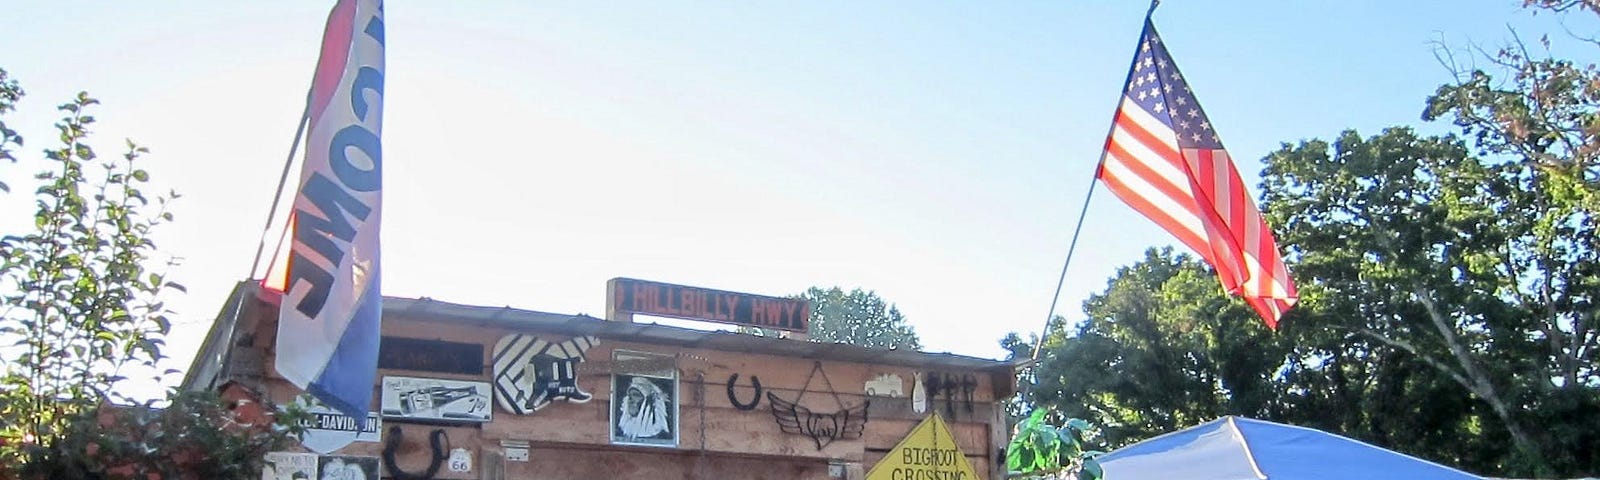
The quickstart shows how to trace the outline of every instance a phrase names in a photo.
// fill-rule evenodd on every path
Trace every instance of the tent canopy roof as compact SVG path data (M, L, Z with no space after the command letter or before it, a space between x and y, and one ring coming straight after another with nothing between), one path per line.
M1448 467L1319 430L1228 415L1216 420L1133 444L1099 457L1107 480L1142 480L1173 479L1196 480L1371 480L1394 479L1421 480L1479 480L1483 478Z

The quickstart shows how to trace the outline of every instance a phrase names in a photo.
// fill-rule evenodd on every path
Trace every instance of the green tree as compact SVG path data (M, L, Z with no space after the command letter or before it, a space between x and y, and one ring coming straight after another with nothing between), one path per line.
M185 465L184 473L211 478L246 479L258 474L261 450L281 445L294 430L282 427L238 428L227 423L232 414L214 393L173 393L164 409L116 393L126 367L153 372L162 356L163 337L172 326L162 296L184 288L147 267L158 255L150 234L173 217L165 209L176 194L146 196L149 174L138 167L145 150L129 141L122 155L103 157L87 142L95 120L88 110L99 102L82 92L58 108L64 115L55 125L60 143L44 151L46 169L35 176L33 230L0 238L0 367L0 479L85 478L146 478L146 472L176 479L174 465ZM21 87L0 68L0 116L10 112L23 95ZM15 162L13 151L24 143L15 131L0 122L0 158Z
M1596 305L1600 276L1600 70L1593 64L1534 54L1519 41L1491 56L1488 69L1465 70L1429 97L1423 119L1448 121L1459 127L1466 141L1451 137L1423 138L1401 127L1368 138L1348 131L1331 142L1316 140L1287 144L1267 157L1262 202L1298 282L1302 299L1253 371L1268 389L1254 400L1243 400L1231 387L1215 389L1222 368L1204 361L1222 341L1159 337L1160 346L1119 337L1093 312L1077 333L1053 333L1044 340L1047 355L1023 384L1036 389L1030 402L1104 421L1112 443L1163 431L1169 419L1265 405L1258 413L1268 419L1317 427L1481 473L1503 476L1579 476L1600 468L1600 316ZM1207 302L1210 289L1191 299L1153 294L1170 287L1148 259L1118 274L1098 305L1120 323ZM1600 15L1600 4L1592 0L1526 0L1527 7L1564 14ZM1206 329L1241 330L1251 324L1222 322ZM1012 335L1002 343L1012 349L1026 343ZM1145 286L1118 292L1120 281ZM1166 371L1137 370L1140 364ZM1600 47L1596 38L1577 39ZM1134 380L1102 378L1140 375Z
M1572 448L1594 440L1597 400L1593 338L1596 267L1600 267L1596 220L1575 205L1552 198L1570 191L1548 188L1559 173L1536 162L1484 160L1470 156L1464 144L1453 138L1418 138L1409 129L1395 128L1368 139L1349 131L1332 144L1316 140L1285 147L1269 156L1264 190L1269 222L1275 225L1301 279L1302 307L1315 314L1322 338L1312 344L1339 345L1329 335L1348 337L1338 360L1350 360L1349 351L1365 355L1365 371L1377 371L1386 362L1410 363L1385 370L1404 369L1442 394L1474 399L1484 409L1466 412L1456 421L1471 424L1477 436L1501 439L1512 446L1508 454L1468 459L1482 471L1504 474L1542 474L1590 471L1596 466L1594 448ZM1362 396L1375 394L1371 387L1353 390Z
M169 313L158 297L164 291L182 288L145 268L155 249L149 238L150 230L171 217L163 208L170 196L155 197L157 211L151 212L142 189L149 175L135 166L144 149L130 143L122 156L101 157L86 141L95 119L87 112L97 101L82 93L58 108L65 114L56 125L61 144L44 152L51 168L37 175L35 231L0 238L0 291L6 307L0 321L0 343L16 346L6 351L6 374L0 381L7 422L0 429L0 436L14 446L20 439L49 439L63 430L72 414L88 410L114 394L122 368L131 364L153 369L161 356L161 336L170 329ZM8 133L13 145L21 146L22 139Z
M811 302L810 337L812 341L828 343L844 343L872 348L905 349L918 350L922 348L919 337L896 306L887 302L875 293L857 288L847 292L838 287L826 289L812 287L799 296Z
M1229 414L1267 417L1279 386L1271 382L1288 352L1245 304L1222 294L1214 274L1192 257L1164 249L1147 250L1145 260L1119 270L1104 292L1093 295L1084 303L1088 317L1073 331L1053 327L1032 377L1022 389L1025 401L1035 408L1053 408L1067 416L1087 418L1101 424L1107 443L1115 447ZM1032 348L1013 335L1001 343L1017 358L1026 358Z
M1505 408L1531 426L1518 446L1539 448L1537 454L1527 454L1537 471L1592 473L1600 468L1600 434L1600 374L1595 370L1600 353L1600 314L1595 306L1600 289L1596 248L1596 214L1600 212L1600 70L1593 62L1553 57L1550 36L1542 35L1537 48L1531 48L1519 38L1488 57L1485 68L1461 68L1448 56L1444 57L1456 78L1429 97L1424 119L1449 121L1461 128L1483 158L1492 185L1505 197L1479 202L1478 228L1467 230L1476 237L1491 236L1478 263L1492 265L1500 281L1491 295L1505 306L1506 322L1515 325L1494 336L1497 344L1514 335L1524 347L1510 401L1523 408ZM1600 2L1593 0L1524 0L1532 12L1579 16L1589 23L1600 17ZM1568 29L1566 41L1596 48L1600 43L1594 33L1583 36Z
M1558 12L1564 12L1576 8L1586 9L1591 12L1600 13L1600 0L1524 0L1524 6L1540 8L1546 9Z
M842 343L872 348L921 350L920 340L914 329L909 325L897 307L881 298L874 292L857 288L847 292L839 287L824 288L811 286L807 291L793 297L809 301L811 305L811 315L809 321L809 341L824 343ZM743 327L738 330L743 333L775 337L780 334L775 330Z
M23 139L13 130L8 128L3 120L4 116L15 109L15 104L25 93L16 81L9 78L7 73L0 68L0 160L16 162L11 149L12 148L21 146ZM9 188L4 182L0 182L0 192L9 192Z

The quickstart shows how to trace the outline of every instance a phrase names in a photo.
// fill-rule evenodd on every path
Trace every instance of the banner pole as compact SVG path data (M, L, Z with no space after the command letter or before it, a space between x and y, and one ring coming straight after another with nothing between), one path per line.
M265 242L272 227L276 212L282 198L287 180L304 133L308 127L311 104L311 93L308 89L306 100L306 105L298 122L293 141L284 166L280 176L264 227L259 239L258 248L253 259L248 279L255 279L265 247Z
M1033 348L1030 360L1036 362L1048 335L1051 323L1054 319L1060 295L1088 209L1091 200L1099 179L1107 151L1103 146L1101 155L1097 164L1071 238L1066 256L1043 328ZM1131 82L1136 69L1140 46L1136 45L1124 85L1124 92L1119 95L1119 104L1126 95L1127 85ZM1144 25L1148 26L1154 11L1159 5L1160 0L1152 0L1144 18ZM1115 117L1105 137L1108 145L1115 130ZM1146 34L1141 26L1141 40Z
M1069 244L1068 250L1050 306L1044 326L1034 346L1031 357L1032 360L1037 360L1043 344L1048 334L1064 283L1065 279L1087 212L1088 207L1098 182L1099 165L1096 167L1096 174L1092 178Z

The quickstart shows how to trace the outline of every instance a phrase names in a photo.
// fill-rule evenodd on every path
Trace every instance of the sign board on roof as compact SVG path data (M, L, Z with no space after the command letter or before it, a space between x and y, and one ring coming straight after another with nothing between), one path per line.
M608 317L612 319L624 314L635 314L724 323L745 326L803 332L808 330L810 306L807 300L764 296L624 278L614 278L607 282Z
M927 417L867 472L866 480L911 480L930 479L953 480L978 480L979 478L962 451L956 444L950 430L937 413Z

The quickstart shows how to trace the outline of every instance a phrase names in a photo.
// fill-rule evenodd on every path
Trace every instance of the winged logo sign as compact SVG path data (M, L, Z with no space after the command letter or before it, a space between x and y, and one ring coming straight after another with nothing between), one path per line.
M806 435L812 437L819 450L836 440L858 438L863 434L869 402L864 401L859 404L847 407L832 413L816 413L805 407L783 399L771 392L766 393L771 406L771 411L781 431L786 433Z

